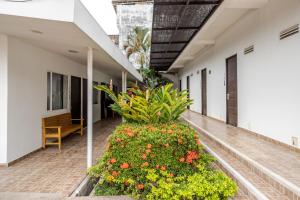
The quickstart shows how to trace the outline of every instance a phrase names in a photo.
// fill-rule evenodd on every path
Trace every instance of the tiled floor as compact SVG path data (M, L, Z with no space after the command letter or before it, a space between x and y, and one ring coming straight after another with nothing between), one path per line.
M283 146L264 140L241 129L230 126L216 120L211 119L194 112L188 111L182 115L187 119L191 121L204 129L232 147L267 168L299 187L300 187L300 153L291 150Z
M86 134L82 137L78 134L73 134L64 139L61 153L58 152L57 147L49 147L45 150L39 151L18 162L7 168L0 168L0 192L11 192L56 193L62 194L64 196L70 195L83 179L86 175ZM93 159L99 158L103 151L108 137L111 133L116 125L120 123L120 119L116 120L104 120L94 125L93 150Z

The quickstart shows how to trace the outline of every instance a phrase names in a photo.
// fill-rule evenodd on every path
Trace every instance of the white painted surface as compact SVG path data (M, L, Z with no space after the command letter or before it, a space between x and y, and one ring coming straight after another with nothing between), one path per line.
M17 38L9 37L8 42L8 107L8 129L7 133L8 137L8 143L7 162L10 162L27 154L41 147L42 136L41 129L41 118L47 116L68 112L69 109L50 112L47 112L47 71L56 72L70 76L74 76L86 78L86 66L73 61L65 57L37 47ZM109 82L110 77L104 74L99 71L95 71L94 80L101 82ZM94 111L94 116L97 116L98 121L100 118L100 111Z
M0 163L7 163L7 100L8 76L7 78L8 70L8 64L7 60L8 58L7 54L8 40L6 36L0 34Z
M95 49L94 55L95 67L103 72L112 76L118 74L117 78L121 79L121 75L116 73L124 69L129 72L129 78L141 80L141 76L119 49L109 38L98 23L79 0L47 0L39 1L35 0L24 3L16 2L7 2L3 0L0 3L0 32L9 35L25 39L31 43L42 48L70 57L81 63L86 63L86 48L89 46ZM30 30L38 30L44 34L34 34ZM67 51L71 49L79 52L76 54L71 54Z
M87 114L88 118L87 125L87 166L88 168L92 166L92 162L93 142L93 49L90 47L89 46L87 53L87 82L88 90L87 88L88 95L87 93L88 98L87 105Z
M208 72L207 79L208 116L224 121L226 120L226 100L225 95L226 91L225 80L225 59L237 53L238 63L238 126L264 135L271 138L278 140L287 144L291 144L291 137L294 136L300 138L300 124L298 120L300 111L300 96L299 89L300 81L299 77L300 71L300 58L299 54L300 50L300 34L295 35L281 41L279 39L279 32L288 27L300 23L300 2L296 0L280 1L282 0L270 0L268 4L261 8L250 12L238 20L238 22L228 28L221 36L217 37L215 45L209 49L204 53L199 53L194 60L185 65L185 68L180 71L179 76L182 81L183 89L186 88L186 76L193 74L190 78L191 80L191 98L195 100L190 109L201 113L201 69L207 68ZM243 49L253 44L256 51L247 55L243 55Z

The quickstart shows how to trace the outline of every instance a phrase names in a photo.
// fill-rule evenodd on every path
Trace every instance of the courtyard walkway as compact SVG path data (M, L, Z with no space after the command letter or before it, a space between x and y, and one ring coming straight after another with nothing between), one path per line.
M44 150L39 151L30 155L24 159L7 168L0 168L0 200L1 198L1 192L25 193L50 193L57 194L60 196L69 196L78 186L85 177L86 175L86 134L82 137L78 134L72 134L63 140L62 151L60 154L57 147L48 147ZM93 147L93 154L94 162L100 157L103 152L108 137L112 132L116 125L117 125L122 121L119 119L111 120L103 120L95 124L94 124Z
M243 129L230 126L224 123L201 115L201 114L190 111L186 111L182 116L184 119L200 131L200 135L203 142L226 160L246 178L255 185L271 199L275 199L274 188L278 188L277 192L279 192L278 196L283 194L290 197L292 199L299 195L300 187L300 150L290 148L286 146L268 140ZM289 188L287 192L285 188Z

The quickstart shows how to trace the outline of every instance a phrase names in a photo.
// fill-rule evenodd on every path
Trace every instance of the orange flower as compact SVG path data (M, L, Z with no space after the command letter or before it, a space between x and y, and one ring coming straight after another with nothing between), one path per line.
M166 166L162 166L161 169L163 171L167 170L166 169Z
M142 159L145 159L143 160L147 159L147 154L143 154L142 157Z
M174 177L174 174L172 173L169 174L170 177Z
M148 167L149 165L149 163L148 162L144 162L141 166L142 167Z
M165 133L168 132L164 129L160 131L163 133Z
M128 169L129 168L129 164L128 163L125 163L121 164L120 168L124 169Z
M151 144L147 144L147 148L149 149L153 146Z
M184 161L185 163L185 158L183 157L179 159L179 162L183 163Z
M151 149L147 149L146 152L147 153L151 153Z
M110 161L111 164L113 164L117 162L115 158L112 158Z
M188 151L186 161L188 163L192 163L194 159L195 160L198 159L198 153L195 151Z
M128 180L125 180L124 183L125 186L128 186L129 184Z
M156 168L159 169L160 167L160 165L156 165Z
M179 144L183 144L183 140L180 138L179 137L178 142Z
M172 130L168 130L167 133L171 134L175 131Z
M142 190L144 189L144 185L142 184L138 184L137 187L137 189Z
M168 143L163 146L168 147L170 146L170 145Z
M117 171L112 171L112 176L115 177L119 174L118 173Z
M120 138L117 138L116 140L118 143L122 141Z
M196 141L198 145L201 145L201 143L200 139L197 139Z

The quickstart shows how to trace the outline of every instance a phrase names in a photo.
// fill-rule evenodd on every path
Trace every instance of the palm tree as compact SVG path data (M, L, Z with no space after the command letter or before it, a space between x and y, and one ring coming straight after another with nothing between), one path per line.
M154 88L160 84L165 83L166 81L156 71L149 66L150 60L151 35L149 28L140 27L136 27L129 33L128 38L128 45L125 50L128 58L138 69L143 79L145 86L149 88Z
M127 56L131 62L141 69L142 68L149 67L150 55L151 37L151 33L149 29L149 28L140 27L136 27L129 33L128 38L128 45L126 49Z

